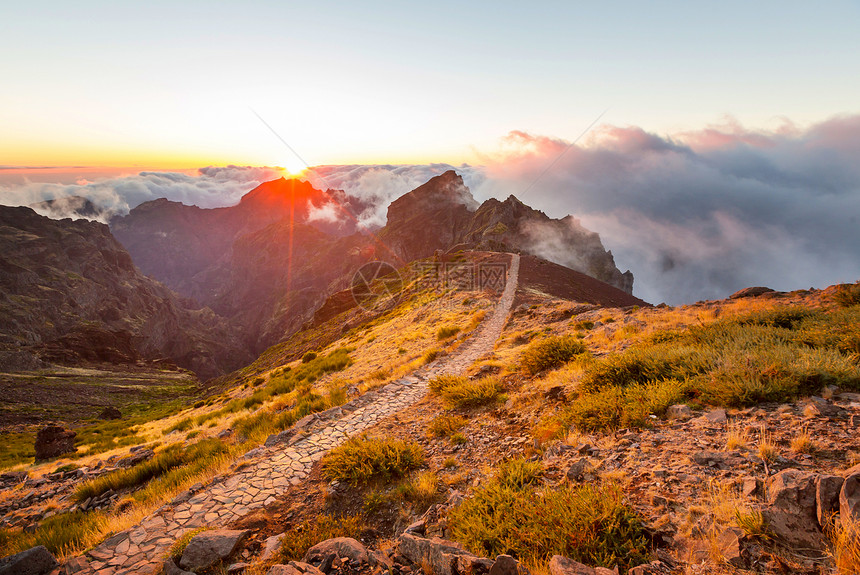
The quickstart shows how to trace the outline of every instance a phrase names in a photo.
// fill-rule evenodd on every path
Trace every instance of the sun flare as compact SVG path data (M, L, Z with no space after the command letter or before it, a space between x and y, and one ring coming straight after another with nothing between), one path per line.
M286 162L280 167L286 176L297 176L302 174L306 171L307 167L300 160L296 158L292 158Z

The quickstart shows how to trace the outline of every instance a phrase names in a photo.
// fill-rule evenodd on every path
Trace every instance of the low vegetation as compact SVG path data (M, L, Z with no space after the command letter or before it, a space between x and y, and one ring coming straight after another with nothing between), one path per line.
M77 512L60 514L41 521L38 529L33 533L28 533L18 529L0 529L0 556L7 556L38 545L43 545L56 556L63 556L94 542L104 530L106 523L106 516L99 512Z
M453 435L467 423L466 419L460 416L443 413L435 417L428 425L428 434L433 437L442 438L449 438Z
M214 457L227 453L227 447L220 440L209 438L184 447L179 444L173 444L165 448L150 459L124 470L119 470L85 482L76 489L74 497L79 503L100 495L110 490L117 491L138 487L155 478L167 479L166 476L179 470L179 475L188 475L195 468L207 464Z
M527 373L533 375L551 369L557 368L574 358L574 357L587 351L585 345L579 340L572 336L562 336L558 337L550 337L531 343L523 353L520 360L521 369Z
M498 377L488 377L473 381L461 376L443 375L435 378L428 383L429 387L432 392L440 397L443 403L449 408L470 408L493 404L502 400L504 396L504 387Z
M584 431L606 430L647 425L652 416L662 416L669 405L685 402L695 406L745 407L764 402L785 402L819 392L825 385L835 385L845 389L860 389L860 306L829 312L785 306L720 320L681 331L656 333L625 351L597 359L583 358L577 397L561 418L562 422Z
M838 304L844 307L847 307L860 305L860 281L853 284L843 284L837 287L833 297L834 301Z
M328 515L320 515L287 531L281 541L281 546L274 555L272 563L285 564L291 561L301 561L308 549L322 541L337 537L345 537L360 538L361 531L365 528L363 518L358 515L350 515L339 517Z
M852 518L844 521L835 521L828 531L828 537L830 541L830 548L838 575L846 575L860 573L860 523Z
M449 326L443 326L438 329L437 334L437 339L441 341L442 340L447 339L454 336L459 333L462 329L458 326L453 325Z
M388 480L405 476L411 471L423 465L424 455L420 445L399 440L358 437L349 440L327 453L322 460L322 473L327 479L341 481L357 485L366 483L374 479Z
M644 562L648 550L647 535L640 518L624 501L621 487L614 483L574 486L568 485L555 489L543 489L539 481L538 463L515 460L503 464L494 479L475 489L473 495L451 511L448 517L448 523L454 538L478 555L494 557L502 553L512 554L534 567L541 568L556 553L586 564L611 568L617 565L623 570Z

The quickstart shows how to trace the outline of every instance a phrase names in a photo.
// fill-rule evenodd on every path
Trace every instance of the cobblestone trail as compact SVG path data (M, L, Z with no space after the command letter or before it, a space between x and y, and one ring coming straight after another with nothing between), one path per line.
M204 526L223 526L254 510L272 503L290 487L306 479L314 462L320 459L326 452L389 416L421 399L427 393L427 380L439 374L461 374L477 359L492 350L504 327L514 299L518 281L519 255L512 254L505 288L491 316L483 321L476 332L454 352L376 391L371 391L341 407L329 410L333 416L341 416L315 432L287 446L282 444L254 449L242 457L244 465L214 480L196 494L186 492L158 510L135 527L113 536L85 555L84 561L74 560L66 567L69 573L116 575L150 573L160 568L162 557L175 540L189 530ZM71 572L72 564L80 570Z

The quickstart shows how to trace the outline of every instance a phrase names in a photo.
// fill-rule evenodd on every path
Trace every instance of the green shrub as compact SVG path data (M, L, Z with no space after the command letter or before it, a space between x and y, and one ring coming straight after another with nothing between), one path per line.
M643 427L648 425L652 414L659 417L664 415L669 406L683 402L693 396L692 386L687 382L680 382L676 380L665 380L644 384L633 384L625 387L617 386L609 386L598 391L584 394L574 400L561 416L564 427L572 426L583 432L605 431L631 427Z
M307 351L302 357L302 363L306 364L312 361L318 357L317 353L312 351Z
M494 480L503 488L515 490L521 490L527 487L537 485L543 473L542 464L538 461L530 461L522 459L503 460L499 465Z
M669 378L680 379L708 370L706 360L698 350L689 346L674 346L670 345L661 347L631 348L621 353L612 354L592 362L588 365L579 385L580 392L594 392L606 387L622 387L635 384L642 384Z
M521 367L526 373L534 375L540 372L559 367L575 356L586 352L586 348L582 342L571 336L560 336L558 337L550 337L530 344L523 353L520 360Z
M434 437L445 438L450 437L466 424L468 420L456 415L444 414L440 414L431 421L428 426L428 431L430 435Z
M441 341L442 340L452 337L460 332L461 328L458 326L443 326L438 329L437 334L437 339Z
M757 325L780 328L790 330L794 329L805 319L816 315L820 313L809 308L800 306L779 306L773 308L751 313L734 319L735 323L742 325Z
M458 376L443 375L435 378L428 383L431 392L438 394L445 405L450 408L476 407L495 403L502 400L504 388L500 380L496 377L487 377L475 381L471 381L464 377Z
M528 474L529 480L509 481L498 477L477 488L471 498L465 500L448 514L448 524L454 539L464 544L468 550L481 556L495 556L502 553L512 554L531 565L545 562L558 553L585 564L611 568L617 565L624 571L628 568L644 562L648 553L647 533L639 516L624 502L622 489L616 484L569 486L543 491Z
M382 439L369 439L364 437L350 439L327 453L322 459L322 473L327 479L347 482L353 484L361 484L377 478L386 480L404 476L410 471L423 465L424 459L423 451L418 443L408 443L400 440Z
M392 491L391 496L398 502L405 500L414 504L422 511L424 510L438 498L440 482L438 477L433 471L422 471L403 481L396 486Z

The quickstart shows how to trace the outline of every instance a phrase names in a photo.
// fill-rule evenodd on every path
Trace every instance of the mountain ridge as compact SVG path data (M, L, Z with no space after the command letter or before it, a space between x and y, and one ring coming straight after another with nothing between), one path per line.
M167 358L206 379L240 366L250 358L237 343L224 322L208 309L192 310L166 287L140 273L129 254L112 235L105 224L84 220L55 220L39 215L30 208L0 206L0 316L0 362L6 368L32 369L42 366L44 361L63 363L111 362L126 363Z

